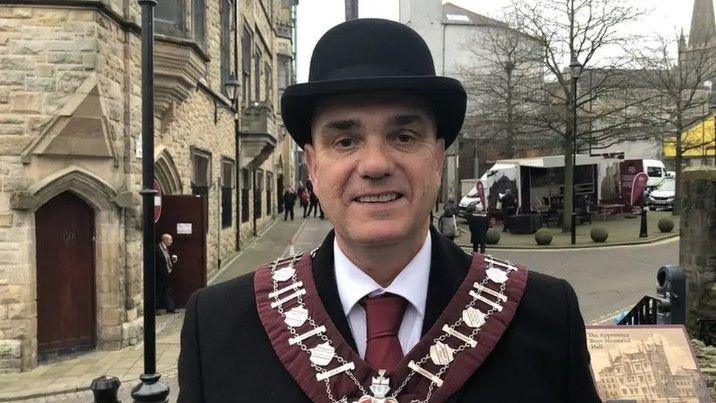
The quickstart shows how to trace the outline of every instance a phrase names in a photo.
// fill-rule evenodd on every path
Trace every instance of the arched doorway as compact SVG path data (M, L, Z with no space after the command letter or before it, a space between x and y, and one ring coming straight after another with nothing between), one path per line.
M38 357L42 359L51 356L95 348L96 341L94 225L94 211L88 204L71 192L64 192L51 199L35 212L36 242L38 334Z

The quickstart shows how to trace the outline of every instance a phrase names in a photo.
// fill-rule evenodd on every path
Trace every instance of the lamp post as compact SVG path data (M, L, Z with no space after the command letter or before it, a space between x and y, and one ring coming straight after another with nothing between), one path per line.
M573 144L572 167L572 204L571 227L571 244L576 245L576 214L575 210L576 192L576 171L577 163L576 164L577 153L577 81L582 71L583 66L581 65L576 56L572 56L570 65L571 79L572 113L572 136Z
M167 385L159 381L160 377L156 370L155 320L156 278L154 254L155 250L154 205L155 192L154 187L154 63L153 58L154 36L154 8L157 4L157 0L137 0L142 9L141 39L142 43L142 176L143 188L140 192L143 199L143 298L144 350L144 372L140 377L141 383L131 390L132 398L138 402L166 402L170 390Z

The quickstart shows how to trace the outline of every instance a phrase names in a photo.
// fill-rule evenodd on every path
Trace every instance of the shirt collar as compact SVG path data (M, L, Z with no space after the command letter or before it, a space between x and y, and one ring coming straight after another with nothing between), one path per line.
M403 297L415 308L420 315L424 316L427 295L432 247L431 235L429 230L422 247L414 257L396 277L388 287L383 288L347 258L334 238L334 261L335 273L338 291L345 315L348 315L365 295L377 295L387 292Z

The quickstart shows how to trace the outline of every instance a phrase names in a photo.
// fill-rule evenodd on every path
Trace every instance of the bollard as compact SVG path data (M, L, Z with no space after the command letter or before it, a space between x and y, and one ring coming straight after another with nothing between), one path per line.
M91 383L90 389L91 389L94 395L94 403L120 403L117 397L119 387L121 383L118 378L105 375L94 379Z
M669 324L684 324L686 312L686 287L684 273L678 265L665 265L660 268L657 273L657 294L668 301L668 313L665 314L665 322Z
M647 208L643 207L641 211L641 221L640 232L639 237L648 237L647 226Z

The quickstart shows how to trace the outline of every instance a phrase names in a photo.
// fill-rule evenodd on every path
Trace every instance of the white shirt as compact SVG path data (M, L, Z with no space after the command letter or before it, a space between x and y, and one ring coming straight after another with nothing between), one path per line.
M340 299L357 347L359 355L364 358L367 344L366 327L366 314L364 309L358 302L367 295L375 296L385 293L390 293L401 296L408 302L398 335L403 352L406 355L420 340L424 318L430 268L431 250L432 244L429 230L424 243L415 256L397 276L388 287L383 288L364 272L348 259L334 240L334 263L337 286Z

